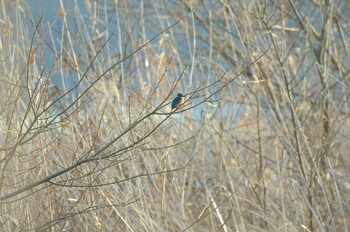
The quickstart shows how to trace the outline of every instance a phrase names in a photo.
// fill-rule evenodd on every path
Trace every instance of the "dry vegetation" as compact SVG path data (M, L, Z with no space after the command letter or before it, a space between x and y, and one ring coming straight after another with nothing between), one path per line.
M126 1L87 1L72 3L55 1L60 7L54 13L55 20L50 22L44 17L40 19L24 1L1 1L0 50L1 54L0 189L0 231L348 231L350 226L350 143L349 95L350 73L350 29L349 1L258 0L226 1L145 1L132 5ZM170 113L170 101L179 92L186 94L186 104L175 112Z

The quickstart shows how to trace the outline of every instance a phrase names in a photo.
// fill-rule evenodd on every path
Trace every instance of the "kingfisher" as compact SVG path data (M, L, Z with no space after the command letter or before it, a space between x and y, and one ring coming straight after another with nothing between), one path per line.
M173 111L173 109L177 109L184 104L185 100L183 95L180 93L178 93L176 98L173 100L171 105L172 109Z

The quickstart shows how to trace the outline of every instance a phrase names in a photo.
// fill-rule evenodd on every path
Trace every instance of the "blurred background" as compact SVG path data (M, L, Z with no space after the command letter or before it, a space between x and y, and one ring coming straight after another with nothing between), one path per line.
M1 56L0 95L0 227L2 231L264 231L348 231L350 214L349 103L350 60L349 55L350 2L338 0L312 1L291 0L277 1L266 0L214 1L168 1L164 0L118 1L102 0L62 1L4 1L0 1L0 50ZM171 114L170 102L178 93L183 93L187 102L179 109Z

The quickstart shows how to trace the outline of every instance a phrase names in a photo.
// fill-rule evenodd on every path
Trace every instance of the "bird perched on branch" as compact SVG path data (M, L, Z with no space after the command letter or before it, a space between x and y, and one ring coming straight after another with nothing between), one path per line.
M173 111L173 109L177 109L182 105L183 105L185 101L184 96L180 93L178 93L176 98L173 100L171 105L172 109Z

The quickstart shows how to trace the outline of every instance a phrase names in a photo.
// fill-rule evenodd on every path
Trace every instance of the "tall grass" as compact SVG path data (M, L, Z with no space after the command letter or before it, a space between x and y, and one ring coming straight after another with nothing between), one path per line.
M345 9L350 7L347 1L202 1L140 1L136 6L126 1L87 1L78 3L59 2L54 22L39 16L24 2L1 1L0 50L1 54L0 191L0 231L348 231L350 214L349 113L349 13ZM176 111L170 111L170 103L179 91L185 94L186 103Z

